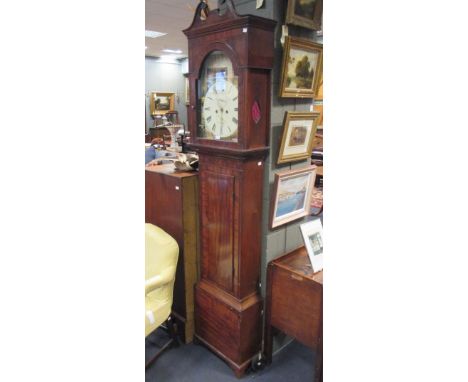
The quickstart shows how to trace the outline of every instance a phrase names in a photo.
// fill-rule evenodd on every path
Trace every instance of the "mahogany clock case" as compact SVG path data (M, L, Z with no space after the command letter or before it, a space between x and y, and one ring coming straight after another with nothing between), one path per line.
M188 36L189 62L189 80L190 96L188 112L188 123L194 148L201 146L207 146L230 149L249 150L268 147L268 139L270 108L270 70L273 64L274 56L274 37L273 32L276 22L272 20L250 15L244 16L237 15L230 0L228 0L225 13L221 14L216 10L211 11L205 21L201 21L197 11L191 26L183 32ZM220 140L204 139L197 135L197 117L198 83L202 76L202 70L205 59L214 51L220 51L229 58L232 63L234 73L238 78L238 123L239 129L238 142L227 142ZM260 119L257 124L252 117L252 109L256 102L260 110Z
M188 110L188 123L192 139L189 148L199 153L201 232L201 278L195 289L195 337L229 364L237 376L241 376L261 349L261 330L263 302L259 290L261 249L264 160L269 151L268 147L270 122L271 80L270 73L273 66L275 21L251 15L237 15L231 0L227 0L224 13L212 10L203 21L200 17L201 3L197 8L192 25L183 32L188 36L190 104ZM230 61L238 83L238 122L237 141L218 139L208 139L197 134L200 109L198 89L206 58L214 51L221 51Z

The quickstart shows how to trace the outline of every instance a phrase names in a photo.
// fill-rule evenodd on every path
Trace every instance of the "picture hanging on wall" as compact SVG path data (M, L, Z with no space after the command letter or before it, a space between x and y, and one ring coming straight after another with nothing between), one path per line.
M301 26L313 30L321 30L321 24L323 8L323 0L288 0L288 7L286 17L286 23Z
M302 160L310 158L312 152L314 139L317 129L317 123L321 113L313 112L291 112L287 111L285 114L283 124L283 133L277 163L279 164Z
M310 211L312 191L315 182L316 172L316 166L308 166L302 169L288 171L275 174L275 180L274 187L271 210L270 227L272 229L300 218L308 215Z
M319 113L320 116L319 117L317 120L317 128L318 130L322 130L323 128L323 101L321 100L314 100L313 105L313 111Z
M187 77L185 77L185 104L188 106L190 103L190 95L189 82L189 78Z
M174 110L175 93L159 92L150 92L150 111L152 116L157 115L165 114L170 111Z
M301 225L300 227L304 242L312 267L314 273L321 271L323 268L323 242L322 225L320 219L315 219Z
M320 78L318 82L319 82L317 93L314 99L314 101L317 101L322 100L323 102L323 76L321 71L320 76Z
M318 94L319 82L322 76L322 58L323 46L309 40L287 36L284 47L282 71L281 81L279 95L280 97L299 98L313 98Z

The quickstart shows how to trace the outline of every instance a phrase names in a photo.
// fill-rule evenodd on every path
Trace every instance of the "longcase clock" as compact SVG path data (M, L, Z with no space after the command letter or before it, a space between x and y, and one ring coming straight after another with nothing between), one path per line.
M188 123L191 135L189 148L199 152L201 237L201 276L195 290L195 334L198 339L229 364L237 376L241 376L261 348L262 300L259 289L262 223L262 204L264 169L264 161L269 151L269 138L271 83L270 74L273 63L275 21L251 15L237 15L231 0L227 0L224 11L214 10L200 18L204 4L200 2L191 26L183 32L188 36L189 60L190 104L188 108Z

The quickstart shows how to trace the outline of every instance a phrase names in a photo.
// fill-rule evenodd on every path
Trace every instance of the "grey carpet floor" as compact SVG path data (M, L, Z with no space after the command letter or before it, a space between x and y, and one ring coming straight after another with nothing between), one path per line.
M167 349L146 371L146 382L230 382L239 381L227 364L202 345L198 344L189 344L174 348ZM312 381L314 373L314 351L294 341L274 355L272 364L257 372L248 372L242 381L254 380L258 382L278 382L282 381L295 382ZM166 334L160 329L148 337L155 345L146 340L146 359L150 358L158 349L157 345L162 345L167 339Z

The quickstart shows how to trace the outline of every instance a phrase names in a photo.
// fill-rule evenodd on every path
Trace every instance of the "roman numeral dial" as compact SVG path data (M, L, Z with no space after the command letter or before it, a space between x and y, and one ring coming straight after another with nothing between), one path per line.
M201 109L202 113L202 123L207 131L212 135L214 139L229 140L236 140L238 133L238 90L237 85L227 80L223 80L220 84L216 82L209 87L205 95Z

